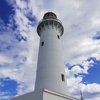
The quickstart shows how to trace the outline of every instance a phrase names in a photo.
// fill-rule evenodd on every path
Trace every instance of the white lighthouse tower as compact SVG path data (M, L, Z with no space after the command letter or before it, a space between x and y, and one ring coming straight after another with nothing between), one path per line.
M62 36L64 29L62 24L60 20L58 20L56 15L54 13L50 12L49 12L45 14L43 18L39 23L37 28L37 32L40 37L39 56L38 54L38 58L37 71L36 79L35 90L46 88L63 94L67 94L67 88L65 74L65 68L63 59L62 54L61 42L60 37Z
M35 86L35 91L18 97L13 98L12 100L78 100L75 98L71 97L67 95L67 88L65 72L65 68L63 59L62 54L61 41L60 39L63 34L64 30L62 23L57 17L54 13L50 12L47 12L44 16L42 20L39 23L37 28L37 32L40 37L39 53L38 56L37 70Z

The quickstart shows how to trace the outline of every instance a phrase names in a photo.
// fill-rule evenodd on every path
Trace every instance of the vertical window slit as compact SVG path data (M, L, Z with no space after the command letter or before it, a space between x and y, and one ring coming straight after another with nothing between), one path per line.
M65 77L62 73L61 75L62 81L66 82L65 81Z
M57 35L57 38L60 39L60 37L61 36Z
M45 41L41 42L41 46L44 46L44 42Z

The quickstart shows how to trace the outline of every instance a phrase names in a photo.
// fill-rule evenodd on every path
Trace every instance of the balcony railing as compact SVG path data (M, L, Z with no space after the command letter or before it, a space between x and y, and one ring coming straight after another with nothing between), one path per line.
M44 19L40 20L38 24L42 23L41 22L47 21L50 20L48 21L52 20L57 21L62 24L62 23L59 19L47 18L49 19Z

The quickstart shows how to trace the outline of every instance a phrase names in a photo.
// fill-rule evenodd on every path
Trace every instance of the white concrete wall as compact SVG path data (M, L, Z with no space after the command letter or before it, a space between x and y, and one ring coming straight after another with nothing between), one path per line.
M56 93L48 92L44 91L46 92L43 92L43 100L78 100L78 99L65 95L60 94Z
M39 90L37 91L31 92L23 95L12 98L11 100L43 100L43 90Z
M63 94L67 94L67 86L66 82L62 81L61 76L61 74L64 74L65 76L65 68L63 59L62 54L61 40L57 38L57 35L61 36L60 35L60 33L58 29L56 31L56 25L53 29L52 25L49 25L49 29L46 25L44 30L43 28L40 36L40 43L39 52L38 59L37 70L36 81L35 86L35 90L46 88L51 90L56 91ZM44 40L44 46L41 46L41 42L43 42Z
M70 96L61 94L47 89L41 89L43 90L39 90L29 93L16 97L15 97L10 100L79 100Z

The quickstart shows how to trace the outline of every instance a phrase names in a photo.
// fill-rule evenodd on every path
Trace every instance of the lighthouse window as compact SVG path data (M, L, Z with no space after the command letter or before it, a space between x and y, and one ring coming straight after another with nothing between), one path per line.
M57 35L58 39L60 39L60 37L61 36Z
M63 74L61 74L62 81L65 81L65 78Z
M44 42L45 41L41 42L41 46L45 45L44 44Z

